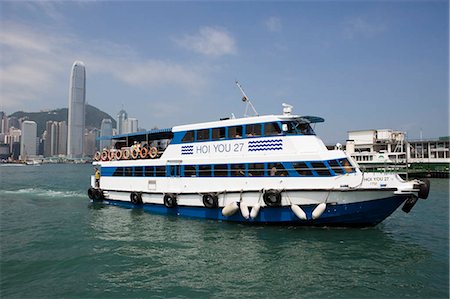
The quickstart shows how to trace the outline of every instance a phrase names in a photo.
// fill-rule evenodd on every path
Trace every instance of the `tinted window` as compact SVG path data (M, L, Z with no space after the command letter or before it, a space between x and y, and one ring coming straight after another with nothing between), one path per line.
M202 177L208 177L212 176L211 165L199 165L199 176Z
M123 169L124 171L123 167L120 167L116 168L116 169L113 174L113 176L123 176Z
M278 125L278 123L265 123L264 126L264 135L266 136L277 135L281 133L281 131Z
M323 162L311 162L311 165L316 172L319 176L331 176L331 174L327 167L326 166Z
M145 169L145 176L149 176L150 177L154 176L154 166L146 166Z
M215 140L222 139L226 138L225 129L226 128L213 128L212 131L212 139Z
M202 140L209 140L210 138L209 133L209 129L201 129L203 130L198 130L197 133L197 140L201 141Z
M165 177L166 175L165 166L156 166L155 168L156 172L156 176L159 177Z
M261 136L261 124L248 124L250 125L246 125L246 136L248 137L252 137Z
M245 165L243 164L232 164L231 167L231 176L238 176L240 177L245 176Z
M234 127L229 127L228 131L229 133L229 138L242 138L242 126L232 126Z
M252 164L248 164L248 175L251 176L264 176L264 164L262 163L250 163Z
M195 177L196 175L196 170L195 165L185 165L184 168L184 176L187 177Z
M134 176L143 176L143 167L135 167L134 170Z
M328 163L333 171L337 174L341 174L345 173L343 169L340 166L337 160L332 160L328 161Z
M217 177L224 177L228 176L228 165L226 164L221 164L217 165L214 165L214 176Z
M190 131L186 132L186 133L184 137L183 136L182 142L193 142L194 140L194 131Z
M313 175L311 170L310 169L306 164L307 163L301 162L294 162L296 163L292 163L293 167L300 176L311 176Z
M132 169L133 171L132 167L125 167L124 171L124 175L127 176L132 176Z
M349 163L348 159L344 158L344 159L337 160L344 169L347 173L355 172L354 171L354 169L350 162Z
M284 167L281 163L269 163L268 166L268 175L271 176L288 176L288 173Z

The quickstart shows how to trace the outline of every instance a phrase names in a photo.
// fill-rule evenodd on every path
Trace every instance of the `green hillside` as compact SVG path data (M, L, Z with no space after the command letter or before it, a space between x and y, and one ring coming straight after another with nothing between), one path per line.
M29 120L35 121L37 124L38 137L45 131L46 121L68 121L68 108L61 108L53 110L42 112L27 112L19 111L14 113L10 115L18 118L25 118ZM116 123L115 119L108 114L91 105L87 104L86 107L86 117L85 121L86 128L91 129L96 128L100 128L102 120L108 118L112 120L112 124L114 129L116 127Z

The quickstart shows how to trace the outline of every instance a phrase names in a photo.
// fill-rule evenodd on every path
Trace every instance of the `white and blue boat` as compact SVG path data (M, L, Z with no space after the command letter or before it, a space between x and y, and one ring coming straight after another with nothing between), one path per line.
M373 226L381 222L402 205L405 212L409 212L419 198L427 198L429 191L429 182L416 180L406 181L395 173L365 173L360 170L357 163L342 150L328 150L312 128L312 124L323 122L321 117L292 115L292 106L284 105L283 114L225 119L217 121L176 126L168 129L162 129L130 134L111 136L114 147L97 153L93 165L99 169L101 176L99 180L92 176L88 195L94 201L131 208L139 208L149 212L179 216L251 223L303 225L314 226Z

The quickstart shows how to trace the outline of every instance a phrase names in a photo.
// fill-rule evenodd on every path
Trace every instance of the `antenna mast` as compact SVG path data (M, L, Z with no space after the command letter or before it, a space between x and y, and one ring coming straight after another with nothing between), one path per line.
M247 113L250 106L252 109L255 115L255 116L259 116L258 112L256 110L248 97L245 93L242 87L239 83L238 81L235 81L236 84L240 90L243 95L242 101L245 102L246 102L246 107L244 115L244 117L248 117L250 115L247 115Z

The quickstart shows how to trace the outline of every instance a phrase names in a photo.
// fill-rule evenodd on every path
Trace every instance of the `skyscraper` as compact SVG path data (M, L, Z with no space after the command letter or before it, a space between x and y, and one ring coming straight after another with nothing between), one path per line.
M120 110L117 116L118 118L117 124L118 134L123 134L127 133L128 129L128 116L126 111L122 108L122 110Z
M68 127L67 154L69 158L80 158L83 156L84 144L85 113L85 97L86 75L84 62L79 61L75 61L72 67L70 81L69 98L68 121Z
M37 143L37 126L36 122L32 121L24 121L22 124L22 131L20 147L20 151L21 159L24 160L35 157L37 152L36 141Z
M113 135L112 120L110 119L103 119L101 123L101 129L100 136L111 136ZM101 140L100 143L100 150L102 150L104 148L109 148L111 145L111 140Z

